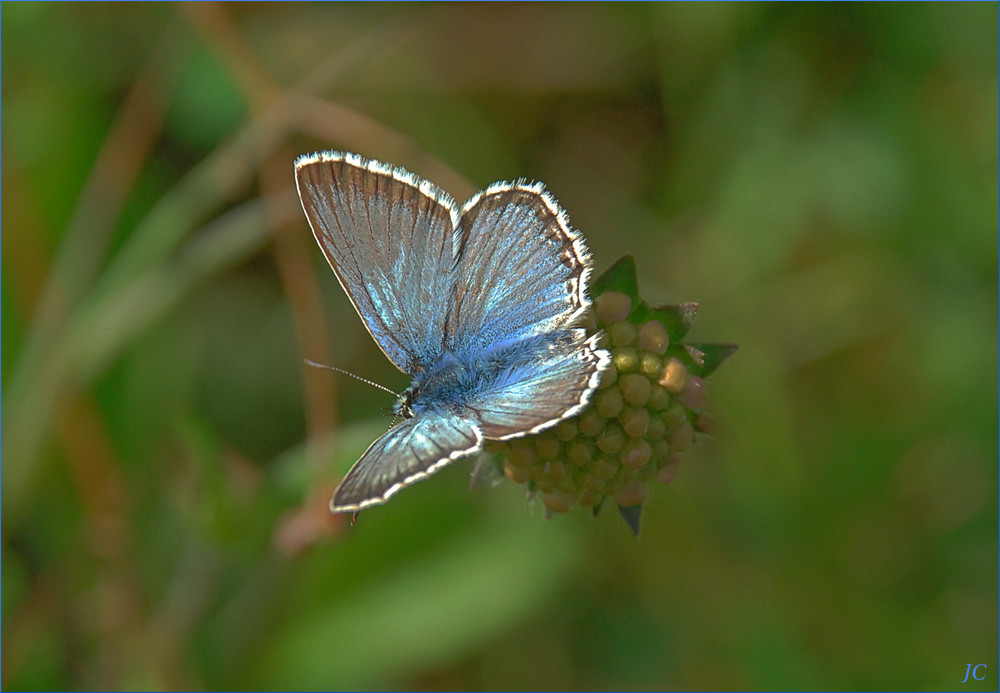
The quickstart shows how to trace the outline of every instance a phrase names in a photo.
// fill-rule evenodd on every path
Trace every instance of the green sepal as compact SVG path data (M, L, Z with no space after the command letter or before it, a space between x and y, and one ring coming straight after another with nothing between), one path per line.
M726 343L701 343L697 344L689 344L688 346L697 350L700 354L700 364L693 370L694 374L704 378L713 372L734 353L738 350L739 345Z
M619 506L619 512L635 536L639 534L642 504L638 504L627 506Z
M653 319L662 322L672 342L678 342L686 335L693 325L697 316L699 305L693 302L650 307L639 295L636 264L634 257L626 254L617 261L592 283L591 294L597 296L609 291L620 292L632 298L632 305L629 315L629 320L638 326Z
M698 312L699 304L695 302L690 302L660 306L655 308L649 308L643 301L642 306L644 313L640 322L656 319L661 322L667 330L672 342L676 342L682 339L689 331L695 322Z
M597 296L608 291L615 291L628 295L634 301L638 301L638 284L635 259L630 255L624 255L591 283L591 294Z

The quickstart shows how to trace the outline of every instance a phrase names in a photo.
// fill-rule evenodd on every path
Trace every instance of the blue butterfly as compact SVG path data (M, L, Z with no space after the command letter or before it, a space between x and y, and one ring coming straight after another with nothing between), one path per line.
M542 431L584 410L611 358L580 325L591 303L586 290L592 269L589 252L580 233L569 226L566 214L540 183L499 182L476 194L459 209L447 192L404 169L348 153L326 152L300 156L295 163L298 193L315 238L343 288L377 344L396 367L413 378L410 386L401 394L392 409L404 419L371 445L337 487L329 507L335 512L354 512L384 502L401 489L434 473L455 460L482 453L485 440L506 440Z

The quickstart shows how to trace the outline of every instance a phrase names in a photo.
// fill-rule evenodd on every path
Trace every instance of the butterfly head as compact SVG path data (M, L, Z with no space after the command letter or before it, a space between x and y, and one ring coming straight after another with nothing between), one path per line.
M400 394L393 406L393 413L398 416L401 416L408 419L413 418L415 414L412 406L414 402L419 395L419 389L415 384Z

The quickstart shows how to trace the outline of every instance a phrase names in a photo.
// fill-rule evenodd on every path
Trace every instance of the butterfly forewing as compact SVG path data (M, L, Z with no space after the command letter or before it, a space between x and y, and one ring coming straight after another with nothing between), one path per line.
M401 169L351 155L331 152L300 157L296 162L296 178L301 202L318 244L372 336L389 359L402 371L413 375L435 359L441 352L445 320L452 287L454 208L451 198L437 187Z
M590 272L589 256L579 233L569 227L565 215L551 196L538 184L519 183L497 183L467 202L460 219L458 236L460 244L453 303L448 316L448 347L457 352L487 352L531 335L550 331L575 321L589 302L584 289Z

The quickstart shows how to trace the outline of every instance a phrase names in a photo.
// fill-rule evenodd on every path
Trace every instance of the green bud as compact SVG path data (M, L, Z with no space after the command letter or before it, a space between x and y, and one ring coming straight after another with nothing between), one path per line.
M617 460L611 461L607 456L602 456L596 460L592 467L594 474L604 480L608 480L613 478L620 468L620 465Z
M617 388L601 391L597 398L597 411L603 417L609 419L617 417L621 412L624 405L621 389Z
M599 510L605 501L612 499L631 528L637 533L648 484L654 480L668 484L677 474L680 453L694 442L694 433L712 430L712 418L702 410L706 399L705 377L736 349L731 345L685 344L683 340L696 315L696 303L650 308L637 294L633 261L622 260L592 285L594 309L581 323L590 334L600 333L598 344L611 352L611 364L601 374L597 391L592 394L590 404L577 416L562 421L542 433L505 441L486 441L484 448L501 456L504 475L541 494L547 513L565 513L577 504Z
M671 404L670 393L661 385L657 383L652 385L650 397L647 405L654 411L661 411L667 409Z
M687 371L682 362L674 356L666 362L661 376L659 382L666 390L672 394L679 394L683 389L687 379Z
M649 427L650 415L648 410L644 408L630 407L626 407L619 417L623 429L628 436L634 438L644 437Z
M664 463L657 473L656 477L657 481L666 484L674 480L678 470L680 462L680 458L676 455L671 455Z
M704 412L700 412L697 416L694 423L694 427L696 431L710 436L715 434L716 423L714 418L710 413Z
M637 333L636 326L629 322L625 321L621 321L613 324L608 331L611 337L613 347L620 347L632 345L636 339Z
M645 376L653 381L658 380L662 374L663 368L663 361L660 356L648 351L641 351L640 356L639 371Z
M606 389L611 387L617 383L618 379L618 372L613 360L606 370L601 374L601 378L599 386L599 389Z
M643 439L632 439L627 444L621 455L621 459L624 464L634 469L641 469L647 465L652 456L652 449L650 443Z
M562 451L562 447L560 441L552 437L547 436L538 440L535 446L539 457L543 460L558 460Z
M602 432L597 441L597 445L600 450L605 453L616 453L622 450L626 441L626 437L621 428L617 424L611 423Z
M598 323L609 324L626 319L631 311L632 299L627 295L619 292L611 291L607 291L596 297L595 302L595 312Z
M543 502L547 508L553 512L560 513L568 512L577 503L577 498L570 494L562 491L554 490L543 495Z
M573 420L563 421L554 428L555 436L561 441L566 442L572 440L577 436L578 432L577 424L575 419L571 419Z
M637 350L632 347L622 347L614 350L612 354L613 362L619 374L624 373L628 373L636 371L638 367L639 358Z
M695 376L688 377L683 390L678 397L679 401L685 406L693 410L700 410L704 403L706 395L706 389L704 379Z
M641 504L646 500L647 494L646 488L640 483L630 483L625 485L622 489L615 494L615 500L619 506L632 506Z
M642 325L638 331L638 345L640 348L658 355L664 354L670 343L669 336L666 329L662 323L657 320L651 320Z
M593 406L592 406L578 418L578 424L581 435L591 439L596 438L605 427L607 420L599 414Z
M652 457L653 459L661 462L666 459L670 453L669 442L663 438L654 439L649 441L652 452Z
M680 452L688 448L693 441L693 429L690 423L686 421L670 433L667 440L670 446L671 451L676 452Z
M654 415L649 418L648 428L645 435L647 439L653 440L663 438L667 430L666 425L662 417Z
M573 463L579 466L585 466L593 460L594 456L594 449L590 444L580 441L568 445L566 452L567 458Z
M672 431L687 421L687 417L683 407L678 405L671 408L661 414L668 431Z
M534 448L526 447L524 448L511 446L508 457L512 464L519 467L523 467L531 465L535 460L535 452Z
M507 477L516 483L525 483L531 478L527 469L523 467L514 466L511 461L510 457L503 460L503 471Z
M545 478L557 484L570 478L563 463L558 461L547 462L544 470Z
M621 379L619 389L624 398L629 404L642 407L646 405L650 397L652 389L652 384L648 378L638 374L625 374Z

